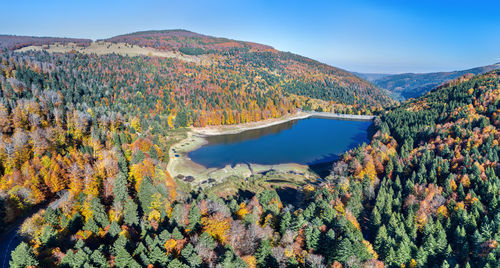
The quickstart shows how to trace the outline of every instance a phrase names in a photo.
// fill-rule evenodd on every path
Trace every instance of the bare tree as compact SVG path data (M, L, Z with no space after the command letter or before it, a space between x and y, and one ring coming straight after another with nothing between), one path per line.
M306 260L306 264L308 267L321 268L326 268L326 265L323 264L324 258L323 256L314 254L308 254Z

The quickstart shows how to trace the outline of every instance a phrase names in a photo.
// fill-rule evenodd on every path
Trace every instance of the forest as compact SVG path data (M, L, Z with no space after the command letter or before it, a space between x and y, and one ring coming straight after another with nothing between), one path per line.
M411 98L415 98L423 95L429 91L447 81L455 79L468 74L481 74L500 68L500 63L464 70L447 72L423 73L407 73L392 75L385 75L382 77L376 78L371 80L373 84L381 88L386 89L398 100L405 100Z
M0 35L0 50L13 50L21 48L28 46L35 46L50 45L56 43L63 44L70 43L74 43L80 46L88 46L93 41L89 39L66 38L46 37L20 36L10 35Z
M0 228L7 226L37 206L47 206L26 220L19 230L26 239L12 253L11 267L401 267L500 267L500 207L498 203L500 164L500 69L481 75L463 77L436 88L426 95L397 105L379 91L370 91L372 85L359 83L349 76L341 78L337 70L296 55L250 44L232 50L226 39L209 42L202 38L186 53L207 55L218 63L206 65L165 58L85 55L77 53L15 52L3 49L0 58ZM287 202L278 189L271 187L243 195L221 195L202 189L187 189L167 172L168 147L186 134L184 127L243 123L281 116L299 109L317 109L343 113L378 114L372 141L347 152L332 167L331 174L323 180L305 183L296 189L297 202ZM148 32L150 39L133 35L123 37L163 48L162 38L183 40L179 35L155 38L155 32ZM184 39L176 48L186 47Z

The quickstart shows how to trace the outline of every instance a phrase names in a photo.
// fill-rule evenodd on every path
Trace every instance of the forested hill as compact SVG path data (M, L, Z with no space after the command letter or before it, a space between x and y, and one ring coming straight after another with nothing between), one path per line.
M499 157L500 153L500 69L488 74L462 78L381 115L376 124L376 133L371 143L349 151L333 167L332 174L320 183L302 185L294 195L298 201L291 203L282 200L275 188L261 189L249 179L241 183L251 190L244 195L218 196L213 192L181 190L165 169L165 146L174 130L164 131L152 117L141 121L113 112L103 113L102 108L88 107L87 113L68 103L69 95L63 96L53 91L39 90L37 84L2 86L4 96L18 100L12 110L3 108L1 125L4 138L0 148L3 193L0 197L4 220L29 202L42 200L66 189L68 197L56 209L50 208L26 221L21 229L30 242L20 244L13 253L12 267L24 267L28 265L72 267L92 266L99 267L212 267L218 264L225 267L384 267L482 267L499 267L500 253Z
M145 47L150 47L162 50L177 50L187 54L200 55L210 53L221 53L243 51L265 51L278 52L273 47L256 43L232 40L231 39L214 37L200 34L185 30L177 30L157 30L136 32L128 34L120 35L107 39L101 40L116 43L127 43Z
M345 156L344 160L337 164L330 178L340 190L340 200L348 200L345 210L354 214L359 221L363 237L371 243L380 260L390 267L398 267L404 264L408 267L459 267L500 267L500 207L498 203L500 186L499 144L500 136L500 69L487 74L457 79L433 91L425 96L406 103L382 115L377 123L379 130L370 145L355 149Z
M12 70L21 59L53 67L51 73L61 73L61 79L70 79L73 87L78 87L77 95L89 91L80 97L96 102L114 106L120 101L133 103L142 98L130 111L150 112L152 116L171 117L168 121L178 121L179 126L200 126L242 123L282 116L300 109L311 109L344 113L369 114L395 102L378 88L348 72L287 52L280 52L268 46L201 35L181 30L140 32L91 43L86 53L85 47L78 51L71 45L65 50L64 45L35 47L40 43L47 45L48 39L30 40L37 50L4 50L4 63L2 68ZM68 90L66 82L62 87L53 89L64 94ZM139 56L131 57L125 55L123 50L137 52ZM149 56L160 51L164 57ZM19 38L1 42L16 43ZM49 73L43 72L42 76L53 77ZM48 81L45 77L38 81ZM30 43L21 43L26 47Z
M466 74L480 74L488 72L495 69L500 68L500 63L489 65L466 70L447 72L423 73L408 73L393 75L386 75L369 81L381 88L390 91L395 98L401 100L418 97L421 96L432 89L447 81L457 78Z
M21 36L11 35L0 35L0 49L6 49L13 50L21 48L28 46L39 46L48 45L56 43L64 44L69 43L73 43L77 44L81 46L87 46L93 41L89 39L66 38L48 37Z
M246 70L266 80L272 85L279 81L278 87L282 88L287 94L295 94L319 99L330 100L347 104L353 103L375 105L383 105L391 103L391 99L378 89L365 81L346 71L292 53L279 51L269 46L250 42L246 42L203 35L184 30L166 30L162 31L147 31L117 36L103 41L119 43L121 42L168 51L178 51L184 54L210 57L211 62L222 68L233 68L237 70ZM275 80L275 82L268 81L270 79Z

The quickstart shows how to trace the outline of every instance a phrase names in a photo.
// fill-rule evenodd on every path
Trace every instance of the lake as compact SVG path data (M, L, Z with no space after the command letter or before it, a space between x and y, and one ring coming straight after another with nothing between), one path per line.
M221 168L227 165L234 165L240 163L250 163L268 165L287 163L294 163L310 165L332 162L336 160L346 151L355 147L364 142L369 143L368 128L374 123L370 121L358 121L318 118L312 118L289 121L278 125L257 129L249 130L236 134L219 135L206 137L207 144L187 154L191 160L208 168Z

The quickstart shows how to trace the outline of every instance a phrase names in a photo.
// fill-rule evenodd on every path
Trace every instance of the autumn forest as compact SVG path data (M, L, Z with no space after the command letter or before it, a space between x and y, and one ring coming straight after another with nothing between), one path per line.
M388 92L347 71L265 45L209 36L182 30L138 32L95 41L126 48L169 53L170 58L149 54L130 56L117 50L111 53L52 52L51 48L73 44L84 49L95 42L87 39L29 37L0 35L0 232L7 233L19 223L18 235L23 239L11 252L10 267L428 267L500 267L500 69L473 76L469 74L441 84L422 96L399 102L390 98ZM269 174L239 178L246 187L230 192L208 187L194 187L167 172L171 146L186 138L191 128L241 124L286 116L301 111L312 111L375 116L372 141L344 153L338 161L331 163L327 177L293 184L294 202L281 195L282 186Z

